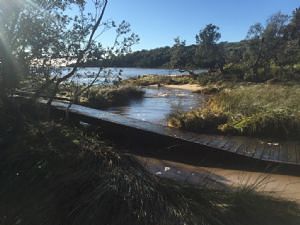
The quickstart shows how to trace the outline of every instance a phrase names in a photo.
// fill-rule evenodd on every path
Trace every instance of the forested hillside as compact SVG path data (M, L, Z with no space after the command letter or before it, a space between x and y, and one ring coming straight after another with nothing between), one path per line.
M134 52L128 54L115 57L104 61L104 66L115 67L113 66L120 67L130 67L153 68L177 68L172 65L172 57L176 56L177 46L166 46L149 50L142 50ZM181 54L182 62L178 67L187 68L196 68L198 67L195 61L195 54L197 47L196 43L192 45L182 47L182 56ZM227 50L228 51L236 50L240 48L244 45L246 41L237 42L233 43L225 42L222 43ZM103 62L95 60L87 63L86 65L92 66L95 65L103 65Z
M254 81L267 80L273 78L298 79L300 71L300 8L297 8L289 15L278 12L270 16L265 23L257 23L251 26L245 35L245 39L235 43L225 42L220 42L221 34L217 25L209 24L197 33L195 44L186 47L186 42L178 37L174 39L174 45L171 47L166 47L149 50L144 50L112 57L104 60L97 60L96 56L93 61L89 61L86 65L98 65L124 67L150 67L155 68L159 67L168 68L186 69L197 68L207 68L211 71L219 71L223 74L232 74L237 75L241 78Z

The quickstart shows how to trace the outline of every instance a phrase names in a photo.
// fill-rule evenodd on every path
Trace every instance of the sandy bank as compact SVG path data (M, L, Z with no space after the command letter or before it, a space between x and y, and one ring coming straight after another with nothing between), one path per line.
M164 85L164 87L169 88L179 89L193 91L199 91L203 89L203 87L197 84L184 84L180 85Z
M300 177L296 176L272 174L266 173L242 171L226 169L193 166L186 164L144 157L137 157L140 163L150 172L159 176L196 185L204 186L219 189L224 189L234 187L240 187L246 185L255 186L259 192L269 195L300 203Z

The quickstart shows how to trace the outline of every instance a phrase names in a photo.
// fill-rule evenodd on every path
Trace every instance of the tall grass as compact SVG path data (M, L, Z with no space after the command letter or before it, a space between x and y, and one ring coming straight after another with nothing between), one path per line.
M207 109L199 109L195 111L171 116L169 123L173 126L201 132L210 131L216 133L227 133L243 135L271 137L300 138L300 85L290 84L265 84L247 85L243 85L237 85L229 89L225 89L220 93L212 97L207 104ZM213 122L212 126L209 121Z

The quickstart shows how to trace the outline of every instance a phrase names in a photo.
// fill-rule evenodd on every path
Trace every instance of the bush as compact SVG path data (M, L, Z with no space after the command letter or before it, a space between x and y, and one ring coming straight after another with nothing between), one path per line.
M221 86L215 86L217 85L213 86L208 85L194 92L195 93L200 93L206 95L211 95L216 94L220 92L222 88Z
M202 73L198 76L197 80L199 84L204 85L215 83L221 81L225 80L224 79L224 77L221 73L217 72L208 72L206 73Z
M218 130L219 125L222 124L226 123L228 119L224 114L212 111L213 110L205 109L199 109L201 110L197 110L185 113L180 113L174 114L169 116L168 125L172 127L185 129L191 131L195 132L210 133L216 133Z
M237 86L231 89L225 89L210 99L205 109L200 109L189 112L176 115L171 115L169 119L169 125L193 131L204 132L208 132L265 137L281 138L296 139L300 139L300 85L260 84L258 85L245 85Z
M104 108L113 106L117 106L124 105L128 104L131 100L140 99L144 96L144 91L140 89L134 87L128 86L120 86L122 87L118 87L98 88L100 87L91 88L85 95L85 96L87 100L82 104L84 104L91 107L98 108Z
M222 132L227 133L252 136L268 137L272 137L289 138L298 139L300 136L300 117L293 114L291 111L273 111L258 113L251 116L247 116L237 119L233 119L228 123L220 126L219 128Z
M235 78L237 80L243 80L244 75L246 70L247 70L246 66L242 64L235 64L229 63L231 64L226 64L224 67L224 74L228 74Z

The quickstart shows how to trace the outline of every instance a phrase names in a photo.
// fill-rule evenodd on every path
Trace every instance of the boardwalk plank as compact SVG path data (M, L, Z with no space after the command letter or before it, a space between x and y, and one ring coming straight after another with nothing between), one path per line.
M221 149L228 151L233 151L231 150L236 144L235 140L230 137L228 137L228 139L226 143L222 146L221 145Z
M241 152L243 152L246 147L246 145L247 144L243 143L237 148L235 153L237 154L241 154Z
M279 156L280 148L279 143L272 143L274 144L270 145L270 152L269 159L273 161L277 161L279 160Z
M268 143L264 143L262 146L263 150L262 149L262 153L260 157L261 160L268 160L269 158L270 151Z
M279 161L283 161L284 162L289 161L293 161L288 158L292 156L289 152L293 153L291 152L295 153L295 151L291 149L291 147L288 143L284 142L285 143L280 144L279 149L280 147L279 160ZM293 154L294 156L296 155L294 154ZM295 161L296 163L296 160Z
M209 146L209 142L210 144L213 140L214 139L213 136L207 136L209 135L206 136L201 138L201 142L204 144L202 145Z
M275 148L276 150L274 153L274 157L277 161L281 161L280 156L281 151L284 151L283 147L282 149L282 144L278 143L278 145L274 147L277 147Z
M253 157L254 153L255 155L256 143L248 142L245 143L245 147L243 151L244 152L239 153L244 155L246 156Z
M300 144L299 143L294 145L295 147L296 156L297 160L297 164L300 164Z
M220 149L222 149L222 145L223 146L229 141L224 138L214 138L214 140L213 138L209 144L208 142L208 146L213 147Z
M287 161L292 163L296 163L297 161L297 154L296 150L297 152L296 145L294 144L290 144L288 145L287 146L287 150L286 148L287 152L286 150L287 154L287 159L283 159L283 161Z
M235 139L234 140L234 145L228 150L231 152L236 153L243 145L245 143L238 138L237 138Z
M264 153L265 145L265 143L258 142L255 148L255 152L253 156L253 157L257 159L261 159Z

